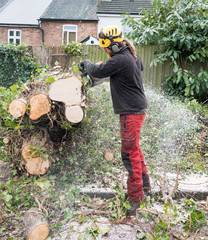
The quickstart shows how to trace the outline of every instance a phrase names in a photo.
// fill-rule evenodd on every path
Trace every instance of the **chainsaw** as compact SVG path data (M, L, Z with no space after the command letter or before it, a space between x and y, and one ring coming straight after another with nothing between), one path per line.
M92 88L93 87L102 83L107 79L105 78L95 78L87 73L84 67L85 66L82 66L79 64L77 65L79 70L82 74L81 73L81 78L87 77L86 78L88 79L88 86L89 84Z

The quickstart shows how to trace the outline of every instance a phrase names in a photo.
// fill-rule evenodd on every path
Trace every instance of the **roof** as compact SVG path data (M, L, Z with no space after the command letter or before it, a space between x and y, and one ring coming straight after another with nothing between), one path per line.
M2 2L7 2L6 4L4 3L4 7L3 11L0 11L0 24L11 25L38 25L38 21L37 21L47 7L51 2L53 0L11 0L13 1L0 0L0 7Z
M89 36L82 40L80 43L87 43L87 45L99 45L99 39L91 35L89 35Z
M7 4L11 1L13 0L0 0L0 12L3 8L3 7L7 6L5 5Z
M53 1L40 18L40 20L84 20L89 21L91 20L98 21L98 18L96 14L97 0L57 0L53 0Z
M125 13L132 14L138 14L140 10L144 8L146 9L151 8L153 7L150 0L107 0L109 1L105 0L106 1L101 0L100 3L99 5L98 3L97 13L100 14L121 14Z

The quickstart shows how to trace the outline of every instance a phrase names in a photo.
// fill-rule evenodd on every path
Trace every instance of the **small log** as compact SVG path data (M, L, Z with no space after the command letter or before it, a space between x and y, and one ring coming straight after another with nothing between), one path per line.
M26 163L25 168L28 173L32 175L38 176L40 175L44 175L48 170L50 166L50 163L48 159L45 160L40 157L35 157L37 158L31 158L31 160L30 160Z
M108 161L113 161L114 157L113 153L109 152L106 152L105 155L105 159Z
M36 208L30 208L25 214L23 221L25 226L26 234L28 240L45 240L47 237L49 233L49 226L47 221L40 210Z
M24 99L20 98L18 99L14 99L9 105L9 112L13 117L18 118L24 115L26 111L27 101Z
M69 106L68 108L68 105L65 109L65 116L68 121L72 123L77 123L81 122L84 116L84 113L81 107L79 106Z
M50 99L55 100L53 101L63 102L64 104L71 105L81 105L82 101L82 93L81 89L82 85L81 81L77 78L73 76L68 78L57 80L50 85L50 88L48 92Z
M29 100L30 110L29 116L31 120L36 120L40 118L42 116L50 112L51 108L50 100L46 94L42 93L39 93L32 95Z
M33 158L34 158L36 153L35 152L31 152L31 149L32 145L31 144L27 144L23 146L22 149L22 153L21 151L22 157L26 162L32 161L30 160Z
M30 138L25 140L23 143L21 153L23 159L27 162L31 160L31 158L39 157L37 155L36 146L43 147L46 145L49 138L48 134L46 130L42 128L36 128L35 132L32 133L34 134L31 134Z

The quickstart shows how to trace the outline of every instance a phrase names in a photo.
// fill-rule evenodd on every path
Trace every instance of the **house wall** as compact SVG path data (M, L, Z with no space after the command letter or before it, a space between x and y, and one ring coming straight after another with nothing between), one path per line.
M98 24L98 31L100 32L101 29L107 26L112 25L116 25L125 33L129 32L130 30L131 32L131 28L130 27L126 25L122 25L122 22L121 22L123 18L121 15L102 14L98 14L99 21ZM135 20L139 20L142 16L135 16L131 15Z
M40 29L32 27L31 28L27 27L15 27L1 26L0 29L0 43L8 42L8 30L12 29L16 29L21 30L21 42L32 46L41 45L42 35Z
M63 34L63 25L77 25L78 28L77 33L77 41L79 42L86 38L87 36L91 35L97 37L97 31L98 23L96 22L68 22L66 21L62 22L58 22L52 21L50 22L42 22L41 27L44 31L45 38L45 42L47 46L59 46L62 44Z
M97 37L97 29L98 23L96 22L57 22L53 21L55 22L42 22L41 27L44 31L44 41L47 46L60 46L62 43L63 25L72 24L72 25L76 25L78 26L77 35L77 41L79 42L81 41L90 35ZM15 27L1 26L0 29L0 44L1 44L8 41L8 30L11 29L17 29L21 30L21 42L31 46L40 46L42 43L42 33L40 29L32 27L31 28L27 27Z

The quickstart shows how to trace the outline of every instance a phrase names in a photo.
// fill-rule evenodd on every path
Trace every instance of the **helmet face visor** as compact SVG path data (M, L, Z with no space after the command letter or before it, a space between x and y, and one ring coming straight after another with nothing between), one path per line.
M103 39L107 38L105 34L101 31L98 36L99 36L99 38Z
M110 40L106 38L106 39L99 38L99 42L101 47L109 47L111 45L111 41Z
M110 39L101 31L98 36L99 36L99 42L101 47L109 47L111 43Z

